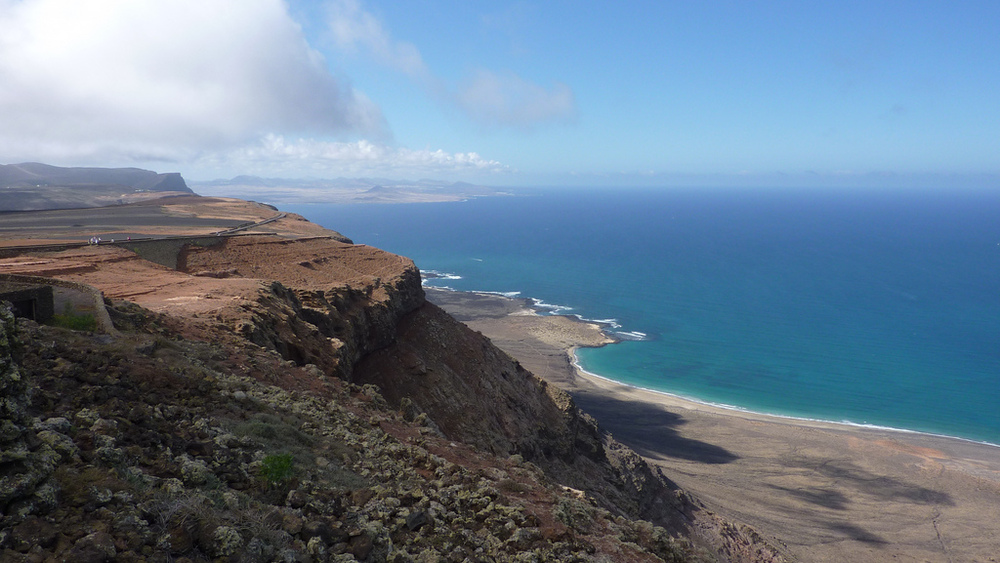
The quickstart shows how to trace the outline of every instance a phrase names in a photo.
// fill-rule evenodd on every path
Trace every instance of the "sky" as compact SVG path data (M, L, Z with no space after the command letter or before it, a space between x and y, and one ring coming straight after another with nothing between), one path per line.
M303 0L0 0L0 163L39 162L65 166L138 166L202 181L244 174L288 178L376 177L465 181L490 185L778 185L941 186L961 184L1000 187L1000 1L741 1L569 2Z

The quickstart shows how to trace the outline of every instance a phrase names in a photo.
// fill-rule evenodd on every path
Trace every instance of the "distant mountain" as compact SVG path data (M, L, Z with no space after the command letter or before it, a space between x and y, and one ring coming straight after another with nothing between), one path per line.
M120 204L167 195L194 194L179 173L161 173L135 168L66 168L37 163L0 165L0 211L13 211L97 207Z
M191 183L203 195L250 199L280 204L315 203L398 203L440 201L453 201L475 197L509 195L495 188L462 182L448 182L430 179L410 180L399 180L384 178L359 178L305 179L267 178L242 175L233 178Z

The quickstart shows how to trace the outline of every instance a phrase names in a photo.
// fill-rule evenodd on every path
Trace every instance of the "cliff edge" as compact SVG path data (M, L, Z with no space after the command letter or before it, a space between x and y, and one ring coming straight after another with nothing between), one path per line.
M531 374L485 339L424 300L419 273L411 261L367 246L348 244L326 236L282 236L279 224L274 235L223 237L216 243L184 246L174 269L158 266L117 245L20 254L5 261L6 269L93 286L104 292L115 333L99 335L20 322L21 351L2 362L12 389L3 418L3 438L15 444L0 462L0 474L27 484L1 500L0 560L23 561L55 556L79 561L203 559L262 561L348 560L383 561L781 561L780 555L749 528L719 520L632 451L612 439L563 392ZM3 334L14 335L5 316Z

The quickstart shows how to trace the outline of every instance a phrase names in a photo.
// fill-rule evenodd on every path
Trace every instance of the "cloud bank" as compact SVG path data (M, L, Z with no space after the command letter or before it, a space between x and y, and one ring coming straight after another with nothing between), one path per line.
M510 170L499 162L482 158L477 153L391 147L388 126L378 106L329 70L323 56L313 48L281 0L0 0L0 162L38 161L62 165L167 167L205 178L247 173L301 175L387 174L452 175L488 174ZM374 18L353 1L331 3L339 49L370 52L382 63L428 84L432 79L416 47L394 40Z
M314 135L358 135L385 139L387 127L378 106L327 71L322 56L310 47L281 0L91 0L0 0L0 149L0 159L10 161L27 160L186 160L209 151L231 148L274 132Z
M204 169L236 169L248 174L268 174L273 175L290 174L321 177L334 175L373 176L400 174L419 178L431 174L446 174L453 176L511 173L510 168L495 160L485 159L475 152L461 153L450 153L440 150L417 150L394 147L365 140L350 142L334 142L311 139L288 140L280 135L267 135L257 143L203 158L197 164Z

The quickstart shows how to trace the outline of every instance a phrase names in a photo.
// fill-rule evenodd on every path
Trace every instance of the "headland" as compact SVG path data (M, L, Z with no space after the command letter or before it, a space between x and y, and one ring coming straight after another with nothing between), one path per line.
M304 560L420 561L676 561L770 563L785 561L782 551L744 523L723 520L630 449L608 436L563 390L535 376L494 345L425 299L418 270L411 260L359 243L267 205L232 199L185 196L94 211L28 212L0 216L0 276L24 321L0 309L0 542L0 561ZM30 313L44 310L62 317L56 325Z

